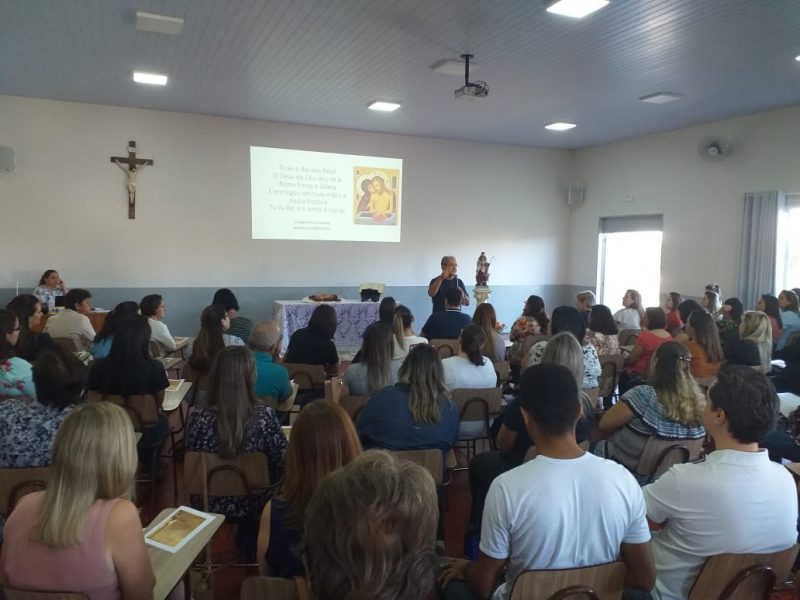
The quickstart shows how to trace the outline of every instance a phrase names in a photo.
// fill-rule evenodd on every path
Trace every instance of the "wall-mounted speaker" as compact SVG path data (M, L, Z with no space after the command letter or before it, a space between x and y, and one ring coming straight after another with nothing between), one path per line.
M16 160L15 149L12 147L6 147L0 146L0 172L14 172L16 169Z

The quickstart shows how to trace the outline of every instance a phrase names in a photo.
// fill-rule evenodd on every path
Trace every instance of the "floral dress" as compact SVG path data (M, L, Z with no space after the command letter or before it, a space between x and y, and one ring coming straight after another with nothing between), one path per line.
M514 323L510 331L509 338L512 344L507 353L508 359L511 363L519 364L524 357L522 351L525 343L525 339L529 336L543 334L539 323L534 317L522 315Z
M26 396L32 399L36 399L36 393L32 378L32 365L27 361L17 357L12 357L0 362L0 397Z

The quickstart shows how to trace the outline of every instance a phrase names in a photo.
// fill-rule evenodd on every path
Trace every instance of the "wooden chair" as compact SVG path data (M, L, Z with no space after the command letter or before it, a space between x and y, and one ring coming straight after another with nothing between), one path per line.
M489 430L491 417L499 414L502 404L502 390L498 387L477 389L456 389L452 391L451 396L452 401L459 413L461 422L480 422L483 426L479 434L466 437L459 436L459 442L463 442L467 450L467 460L476 454L476 445L478 440L485 439L491 441Z
M369 396L359 396L350 395L346 396L339 397L339 403L350 416L354 423L357 421L358 416L366 405L369 398Z
M183 379L192 383L191 398L186 399L190 405L194 405L200 396L207 394L208 390L208 373L198 371L191 367L187 361L183 366Z
M457 339L453 340L449 339L430 339L429 344L435 347L440 358L447 358L458 355L459 349L459 343Z
M49 592L24 590L3 585L0 585L0 598L5 598L5 600L89 600L89 597L81 593L67 592Z
M250 576L246 578L242 584L240 595L240 600L301 600L301 595L298 588L305 583L296 580L273 577Z
M618 337L618 341L620 346L626 346L635 345L636 339L641 332L641 330L637 329L624 329L619 332Z
M494 368L497 375L497 384L501 389L508 383L510 375L510 365L509 361L505 360L503 361L498 361L493 363Z
M796 544L782 551L764 554L722 554L709 557L698 575L689 593L689 600L769 600L776 582L785 581L794 563L800 546Z
M604 398L604 408L611 408L613 398L616 394L619 374L622 368L623 362L623 358L622 354L609 355L599 356L601 368L601 373L598 380L599 388L598 392L600 397Z
M316 365L301 363L282 363L289 373L289 377L299 386L299 391L304 392L314 390L323 390L326 379L326 373L323 365Z
M19 500L24 496L32 492L44 489L49 479L50 467L33 467L29 468L0 468L0 514L9 515Z
M159 358L164 356L163 350L160 344L155 340L150 340L149 345L149 349L150 353L153 358Z
M650 435L646 443L636 469L638 475L646 479L645 483L651 483L675 464L680 464L699 459L702 455L704 439L661 439L654 435Z
M438 487L444 486L444 468L442 451L438 449L425 449L423 450L389 451L400 459L418 464L424 468L430 473Z
M269 471L265 454L259 452L243 454L232 459L225 459L211 453L190 451L186 453L184 461L184 489L187 504L191 495L201 496L203 500L203 509L208 512L208 500L210 496L250 496L266 492L270 486Z
M68 337L53 337L52 339L53 343L61 348L67 352L81 352L84 348L74 338Z
M626 570L625 564L619 561L588 567L558 570L531 570L522 572L513 583L510 600L620 600L623 593Z

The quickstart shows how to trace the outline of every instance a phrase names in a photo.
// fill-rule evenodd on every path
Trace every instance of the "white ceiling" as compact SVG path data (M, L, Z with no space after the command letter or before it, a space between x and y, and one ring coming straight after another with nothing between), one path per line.
M365 130L544 147L575 148L756 112L800 102L800 12L799 0L613 0L608 7L580 21L546 13L543 0L3 0L0 4L0 94L4 94L339 127ZM473 78L486 80L491 90L488 98L474 101L454 100L453 91L464 79L432 73L428 67L442 58L456 58L466 51L481 65ZM183 33L179 37L134 30L136 10L185 18ZM144 87L131 81L133 68L170 74L166 88ZM660 90L685 94L681 101L661 106L640 103L637 98ZM373 99L399 100L404 106L394 114L373 113L365 107ZM564 133L545 131L542 126L554 121L576 122L579 127Z

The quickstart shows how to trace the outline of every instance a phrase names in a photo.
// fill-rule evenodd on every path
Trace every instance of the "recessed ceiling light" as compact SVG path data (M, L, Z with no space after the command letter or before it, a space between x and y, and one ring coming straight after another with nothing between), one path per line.
M640 101L655 104L664 104L676 101L682 98L682 94L667 92L659 92L647 95L646 95L639 98Z
M545 129L556 131L564 131L569 130L576 127L576 124L570 123L560 122L556 122L545 126Z
M368 105L368 108L372 110L384 112L393 112L401 107L400 103L385 101L374 101Z
M795 57L796 62L797 61L800 61L800 55L799 55Z
M604 7L609 4L609 0L557 0L549 5L546 10L551 13L580 19Z
M179 18L145 12L137 11L136 16L136 30L173 35L178 35L182 32L184 20Z
M133 80L138 83L157 85L166 85L168 80L168 76L164 74L159 74L143 72L133 72Z
M463 77L465 72L465 65L464 60L454 59L442 59L431 65L430 69L437 73ZM477 64L470 59L470 70L472 71L477 70Z

